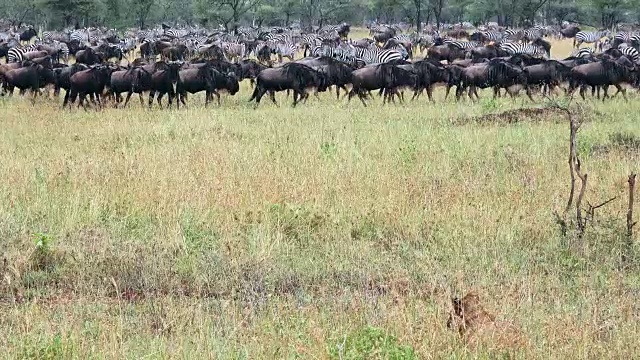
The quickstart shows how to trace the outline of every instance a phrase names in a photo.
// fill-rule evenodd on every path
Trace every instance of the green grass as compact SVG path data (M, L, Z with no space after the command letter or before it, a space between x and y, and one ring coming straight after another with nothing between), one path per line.
M2 358L330 358L342 354L350 358L423 358L497 356L467 349L455 333L446 328L450 297L476 289L487 309L521 329L530 345L516 351L520 357L583 358L628 358L638 353L637 297L640 290L639 268L619 270L626 211L626 178L639 167L639 153L634 145L640 133L635 115L640 109L637 93L626 103L619 97L603 104L595 100L578 103L587 118L579 134L578 149L590 182L586 198L593 205L616 195L620 198L596 212L596 222L589 227L582 242L562 238L552 212L562 210L568 191L567 151L568 123L554 114L543 120L504 124L478 123L472 118L525 106L542 106L521 99L490 101L487 91L479 104L443 102L439 91L436 105L421 100L406 106L382 106L379 98L366 109L356 100L349 105L326 94L292 110L282 94L279 109L266 101L255 111L246 102L250 92L245 83L237 97L224 96L222 107L203 108L202 96L191 96L188 109L177 111L145 110L134 100L130 110L59 111L59 101L38 99L35 108L27 98L0 99L0 261L0 340Z

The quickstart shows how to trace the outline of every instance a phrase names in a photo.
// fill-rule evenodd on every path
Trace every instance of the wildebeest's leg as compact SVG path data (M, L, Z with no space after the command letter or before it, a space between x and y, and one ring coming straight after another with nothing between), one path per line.
M81 105L85 111L87 110L85 105L84 102L86 97L86 93L79 93L79 98L78 109Z
M602 87L603 91L603 96L602 101L604 102L606 98L608 98L609 97L608 92L608 85L605 85Z
M217 102L219 108L221 105L221 99L220 94L216 91L214 89L213 93L217 98Z
M580 89L579 93L580 95L583 100L586 100L584 94L586 90L586 86L584 85L582 85L581 87L580 85Z
M143 96L142 92L137 93L139 94L139 96L141 107L145 106L144 105Z
M433 97L433 85L429 85L426 89L429 101L435 103L435 101ZM446 96L448 96L449 90L451 88L447 88L446 92ZM445 98L446 100L446 97Z
M208 89L205 93L205 107L207 107L212 96L210 91Z
M127 94L123 108L126 108L128 104L133 93L134 92L129 91Z
M269 90L269 96L273 103L277 106L279 106L277 102L276 103L275 95L275 91L271 90ZM260 97L262 96L261 94Z
M464 86L457 86L456 91L456 101L458 102L463 94L465 89Z
M149 108L151 109L153 101L155 97L156 93L154 90L151 90L149 94L148 103Z
M527 95L531 101L535 101L534 100L532 96L531 87L527 85L525 87L525 91ZM514 96L512 95L511 95L512 97Z
M157 100L159 108L162 109L162 104L161 100L164 95L164 92L158 92ZM170 94L169 97L169 102L168 107L172 106L171 105L172 96Z
M178 93L178 97L177 106L179 110L180 102L181 102L183 106L186 106L186 93L184 92L180 92L182 93Z
M367 107L367 105L365 101L364 102L364 98L365 94L364 91L360 90L358 92L358 96L364 106Z

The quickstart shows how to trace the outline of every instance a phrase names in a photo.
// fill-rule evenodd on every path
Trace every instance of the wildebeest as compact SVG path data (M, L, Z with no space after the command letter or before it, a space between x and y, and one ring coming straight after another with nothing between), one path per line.
M104 61L103 55L100 53L96 53L94 49L90 47L86 48L87 49L79 50L76 54L76 63L82 63L88 65L92 65L100 63Z
M228 90L230 94L234 95L238 91L239 87L238 81L234 74L223 74L210 66L205 66L198 68L192 68L179 71L179 77L176 86L176 92L178 96L178 100L185 106L187 93L196 93L201 91L205 91L205 105L206 107L211 99L211 95L214 94L218 97L218 102L220 102L220 98L217 90L222 89Z
M450 63L457 59L465 59L465 54L464 50L457 46L450 44L446 44L442 45L433 46L427 50L427 55L428 57L437 61L445 60Z
M37 36L37 32L33 27L29 27L28 29L24 31L20 34L19 38L21 42L30 42L30 40L36 36Z
M489 44L487 45L473 48L468 53L471 59L477 62L478 60L485 59L492 59L498 57L504 57L508 56L508 53L495 44Z
M7 91L8 89L10 95L13 93L15 86L21 90L21 94L30 89L34 93L33 98L35 100L40 88L47 84L53 84L55 81L52 70L41 65L35 64L31 64L19 68L7 71L4 75Z
M151 90L149 96L149 107L152 107L153 99L156 93L158 94L157 101L160 108L162 108L161 100L164 94L168 94L168 106L170 107L175 96L175 87L179 77L179 71L182 64L179 62L171 62L163 65L151 75Z
M582 30L578 27L574 25L571 25L559 31L564 38L573 38L573 46L575 47L576 40L575 39L576 34Z
M351 74L354 69L352 66L343 62L330 57L319 57L313 58L306 58L295 61L297 63L312 67L325 75L326 87L336 86L336 95L339 100L340 88L347 92L346 85L351 83Z
M576 66L572 68L569 74L569 81L570 85L567 93L571 94L575 91L577 87L580 87L580 96L585 100L584 93L587 86L596 87L603 87L604 92L603 101L608 97L607 88L611 85L615 86L620 93L621 91L626 101L626 91L621 85L625 83L632 84L636 82L636 69L626 64L611 60L605 58L597 62Z
M364 99L367 93L372 90L384 89L384 91L393 94L397 86L404 85L416 80L416 75L393 64L388 63L365 67L352 72L352 88L348 96L349 102L355 94L359 97L364 106L367 106Z
M539 85L543 87L543 95L545 92L546 87L546 92L550 94L556 86L566 78L571 68L563 63L554 60L550 60L539 64L525 67L524 70L527 80L527 86L535 85Z
M54 91L54 95L57 96L59 95L60 89L65 89L65 95L64 102L65 104L68 100L71 85L70 78L73 74L79 71L86 70L89 68L86 64L76 63L68 67L55 69L54 70L55 84Z
M252 86L255 84L255 80L261 71L268 67L252 59L245 59L240 61L241 77L243 79L249 79Z
M74 102L77 96L79 99L78 107L81 106L86 110L84 102L87 95L95 98L97 102L98 106L102 107L101 100L100 98L105 88L109 84L111 72L114 70L109 66L105 65L98 65L88 69L76 72L70 77L70 89L68 98L65 95L65 100L63 103L63 108L67 105L68 101Z
M111 73L110 82L109 93L114 94L116 105L122 101L120 94L123 92L128 92L123 107L126 107L133 93L138 93L139 95L141 104L143 103L142 92L151 90L151 73L147 71L142 67L133 67L128 69L115 71Z
M310 67L302 64L292 62L276 68L268 68L262 71L258 74L256 87L249 101L256 100L255 106L257 107L265 93L269 92L272 102L277 105L275 98L275 92L286 90L293 90L293 106L297 105L299 99L307 98L306 88L315 87L320 91L326 91L326 85L324 75Z

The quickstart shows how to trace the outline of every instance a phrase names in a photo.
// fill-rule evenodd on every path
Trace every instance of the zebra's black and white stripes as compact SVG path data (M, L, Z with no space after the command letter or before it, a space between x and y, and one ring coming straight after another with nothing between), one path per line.
M508 42L506 43L501 43L499 47L510 55L519 54L525 54L544 58L548 58L546 50L544 48L530 44Z
M14 47L9 49L7 53L7 62L10 63L15 62L19 62L23 61L23 55L26 53L33 51L37 51L38 49L38 45L34 44L22 47Z
M594 43L596 47L598 46L600 39L609 35L609 31L605 30L595 32L590 32L580 31L576 34L575 39L576 43L575 47L580 47L584 43L590 44Z
M403 54L399 51L390 49L390 50L375 49L363 48L355 48L355 55L356 59L362 60L366 64L372 64L383 63L400 60L403 60Z

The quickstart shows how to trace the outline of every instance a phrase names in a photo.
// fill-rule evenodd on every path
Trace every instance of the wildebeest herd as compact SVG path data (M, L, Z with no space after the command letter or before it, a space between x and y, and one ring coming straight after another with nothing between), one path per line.
M445 100L454 87L456 101L466 95L472 100L479 99L478 89L492 88L494 98L504 89L512 98L523 91L531 100L536 92L551 96L558 93L573 94L578 88L583 99L590 88L592 95L609 97L608 88L613 85L626 98L626 86L638 87L640 83L638 75L640 38L632 29L586 32L574 24L565 23L561 26L537 26L526 29L505 29L492 22L478 27L465 23L444 26L441 32L426 24L422 33L409 32L403 24L392 25L372 24L368 25L370 38L350 39L350 24L342 24L305 31L295 28L240 28L232 33L195 27L173 28L164 24L153 30L130 30L119 32L113 29L88 28L38 32L32 27L6 29L0 32L0 58L5 58L0 70L2 94L13 94L15 87L23 94L30 89L34 98L45 89L57 97L64 88L63 108L75 103L86 108L87 96L94 105L102 108L105 98L113 99L114 105L126 107L132 94L138 94L142 104L144 93L148 93L148 107L155 101L162 108L162 98L167 95L169 104L186 105L187 95L205 91L205 106L216 96L220 105L220 92L236 95L241 81L248 79L254 87L250 100L257 106L266 93L275 104L275 91L292 92L293 106L315 94L334 88L338 99L342 89L349 101L356 95L366 107L366 100L376 90L387 101L404 101L404 91L411 90L413 100L425 91L432 102L434 85L445 85ZM551 59L551 39L574 38L575 52L565 59ZM594 43L594 48L580 46ZM76 61L68 66L70 56Z

